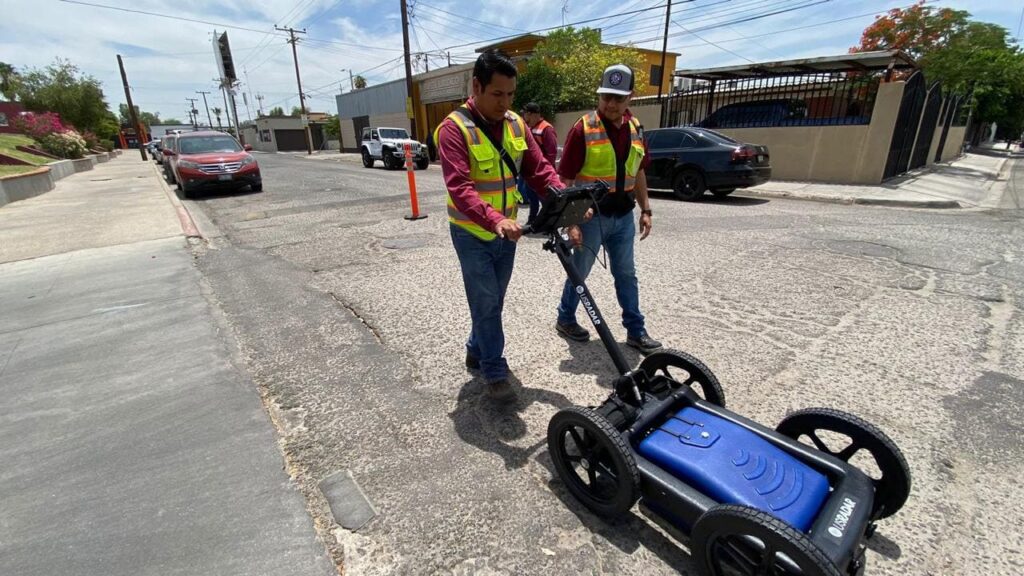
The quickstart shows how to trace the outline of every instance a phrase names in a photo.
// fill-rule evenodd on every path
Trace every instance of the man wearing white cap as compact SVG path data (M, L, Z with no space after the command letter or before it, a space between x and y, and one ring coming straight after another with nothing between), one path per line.
M622 323L627 331L627 344L645 353L659 349L662 345L647 334L644 317L639 308L639 293L634 261L634 239L637 233L637 225L633 219L634 206L639 203L641 210L638 222L641 241L650 234L652 214L647 191L645 171L648 161L640 123L628 109L634 86L634 72L625 64L616 64L605 69L598 90L598 108L578 120L567 136L558 172L566 186L605 180L611 191L598 205L596 215L571 233L575 243L582 232L582 246L574 249L573 262L584 278L589 274L600 248L604 246L609 259L618 301L622 310ZM559 334L576 341L587 341L590 336L588 331L577 323L575 316L579 300L571 285L567 280L558 310L556 329Z

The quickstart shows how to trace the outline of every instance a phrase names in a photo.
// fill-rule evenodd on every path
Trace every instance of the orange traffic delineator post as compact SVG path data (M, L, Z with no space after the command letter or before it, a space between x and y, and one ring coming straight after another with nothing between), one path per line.
M420 214L416 189L415 179L411 145L407 142L404 146L405 160L410 194L412 214L404 217L408 220L416 220L426 218L427 214Z

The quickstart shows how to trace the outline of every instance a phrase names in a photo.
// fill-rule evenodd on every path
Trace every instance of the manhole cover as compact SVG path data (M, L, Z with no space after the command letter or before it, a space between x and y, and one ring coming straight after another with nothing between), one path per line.
M400 250L407 249L413 249L422 247L427 244L426 240L419 238L407 238L395 238L382 241L381 244L384 248Z

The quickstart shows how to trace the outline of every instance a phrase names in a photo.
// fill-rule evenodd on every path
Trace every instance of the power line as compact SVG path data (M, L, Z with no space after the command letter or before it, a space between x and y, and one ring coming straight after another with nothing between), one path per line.
M681 28L688 33L708 44L733 55L745 60L749 63L755 63L755 61L744 56L738 53L723 47L691 31L681 24L673 20L672 23Z
M420 2L416 4L416 6L443 13L457 18L461 21L469 21L489 26L495 28L503 29L523 34L524 30L471 18L467 16L453 13L431 5Z

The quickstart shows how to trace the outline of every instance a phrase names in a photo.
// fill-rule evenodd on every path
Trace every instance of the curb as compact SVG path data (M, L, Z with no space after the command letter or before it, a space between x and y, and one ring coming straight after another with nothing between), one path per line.
M963 207L956 201L950 200L903 200L880 198L844 196L808 195L795 195L783 192L777 193L744 190L736 195L769 198L773 198L826 203L848 205L868 205L909 208L944 209L959 208Z
M164 179L156 164L152 164L153 171L155 172L159 183L175 210L177 214L184 235L188 238L204 238L197 227L190 213Z

